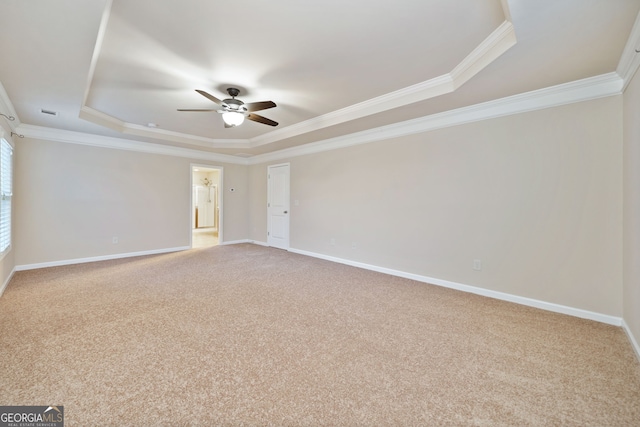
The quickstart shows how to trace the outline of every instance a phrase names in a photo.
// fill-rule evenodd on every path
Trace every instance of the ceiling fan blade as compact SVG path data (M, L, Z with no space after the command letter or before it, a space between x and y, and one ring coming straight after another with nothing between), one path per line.
M213 109L177 109L177 111L195 112L204 112L217 111L219 110Z
M272 101L263 101L261 102L247 103L243 105L248 109L246 110L250 112L263 110L271 108L276 107L276 104Z
M264 124L272 126L277 126L278 124L277 122L256 114L249 114L245 117L250 120Z
M202 90L200 90L196 89L196 93L197 92L208 99L215 103L219 105L222 105L222 101L210 94Z

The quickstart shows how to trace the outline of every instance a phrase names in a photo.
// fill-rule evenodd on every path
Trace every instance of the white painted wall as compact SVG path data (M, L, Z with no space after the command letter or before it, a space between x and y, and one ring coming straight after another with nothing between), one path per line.
M300 203L291 207L291 248L464 284L618 317L622 314L622 96L607 98L463 125L406 137L288 159L291 164L291 199ZM251 239L266 242L265 203L266 165L251 166L250 178L252 187ZM472 270L474 258L482 261L482 271Z
M640 77L637 73L626 89L624 96L624 285L623 289L624 319L636 341L637 346L640 342Z
M15 196L17 217L15 223L15 261L18 266L165 249L189 246L191 226L190 198L191 194L191 159L23 138L16 147ZM245 239L248 234L247 199L247 167L235 165L215 165L225 167L225 183L238 189L235 193L226 192L224 201L225 239L232 240ZM112 244L112 237L118 237L118 244Z

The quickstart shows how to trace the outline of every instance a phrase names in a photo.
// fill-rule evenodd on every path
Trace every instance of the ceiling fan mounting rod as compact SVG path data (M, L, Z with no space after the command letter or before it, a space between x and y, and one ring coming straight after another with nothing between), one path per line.
M239 95L240 92L239 89L231 87L227 89L227 91L232 98L234 98Z

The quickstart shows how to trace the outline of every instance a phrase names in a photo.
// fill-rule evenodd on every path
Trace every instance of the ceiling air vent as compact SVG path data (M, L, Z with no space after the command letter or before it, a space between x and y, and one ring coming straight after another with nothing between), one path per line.
M53 116L57 116L58 114L58 112L50 110L42 109L41 108L41 113L44 114Z

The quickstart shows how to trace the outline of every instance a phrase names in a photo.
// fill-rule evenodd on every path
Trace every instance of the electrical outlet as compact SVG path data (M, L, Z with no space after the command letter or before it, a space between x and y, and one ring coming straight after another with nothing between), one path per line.
M331 238L330 240L330 244L331 246L335 246L336 245L336 241L335 238Z
M473 269L478 271L482 270L482 261L477 259L476 259L474 260L473 261Z
M357 246L356 242L352 242L351 248L355 250L356 248L357 250Z
M119 240L117 236L113 236L115 237L112 237L112 243L114 244L118 244Z

